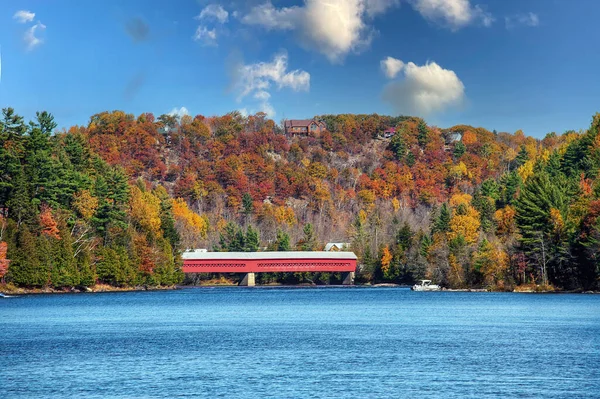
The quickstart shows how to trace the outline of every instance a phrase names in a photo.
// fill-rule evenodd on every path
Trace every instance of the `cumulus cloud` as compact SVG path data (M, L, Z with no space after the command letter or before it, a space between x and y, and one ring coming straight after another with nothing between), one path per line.
M35 13L29 11L23 10L19 10L21 11L17 11L13 16L13 19L17 20L19 23L23 23L32 22L35 17Z
M426 116L460 104L464 98L464 85L454 71L445 69L433 62L420 66L408 61L398 72L403 72L403 78L388 84L385 88L383 94L383 99L391 104L396 112L400 114Z
M454 30L456 30L473 23L480 23L487 27L491 26L494 20L491 14L485 11L478 5L472 6L470 0L411 0L412 7L421 14L426 19L435 22L440 22Z
M288 56L284 53L279 53L274 56L273 61L269 62L262 62L251 64L240 63L234 70L234 86L237 92L237 101L240 102L246 97L251 95L255 99L259 101L259 110L265 112L270 117L275 116L275 111L269 101L271 96L270 91L273 86L279 89L288 88L294 91L308 91L310 86L310 74L302 70L296 70L288 71Z
M539 26L539 19L538 15L532 12L524 14L518 14L513 16L505 17L505 25L507 29L511 29L517 26L535 27Z
M373 34L373 29L368 23L370 18L382 13L391 7L398 4L398 0L305 0L304 6L297 6L277 8L269 1L255 7L246 15L241 18L242 23L261 26L268 30L288 30L297 32L299 38L302 45L307 48L315 49L323 54L332 62L341 62L350 51L358 52L370 44Z
M213 20L217 21L222 24L226 23L228 20L229 14L221 5L217 4L211 4L206 6L196 18L196 19L201 20Z
M26 46L27 50L32 50L43 43L43 40L35 35L41 31L46 29L45 25L39 22L30 28L25 32L24 39Z
M217 46L217 33L215 28L209 30L206 26L198 26L198 27L193 37L194 40L199 42L207 46Z
M395 78L405 65L403 61L396 59L392 57L388 56L388 57L380 62L380 65L385 75L390 79Z
M187 108L182 106L178 109L177 107L173 108L168 114L168 115L173 116L180 118L186 115L189 115L189 112Z

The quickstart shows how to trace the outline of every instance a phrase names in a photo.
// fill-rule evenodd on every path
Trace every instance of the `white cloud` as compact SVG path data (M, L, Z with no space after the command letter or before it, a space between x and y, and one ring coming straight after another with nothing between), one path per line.
M254 98L264 101L268 101L271 96L270 93L267 92L263 90L259 91L254 94Z
M189 112L187 108L183 106L178 109L177 107L173 108L168 114L168 115L173 116L180 118L186 115L189 115Z
M14 14L13 19L15 19L20 23L25 23L33 21L35 17L35 13L29 11L23 10L19 10L21 11L18 11Z
M211 4L206 6L196 18L196 19L201 20L215 20L222 24L227 23L229 14L220 4Z
M246 15L241 19L242 23L250 25L258 25L263 27L268 30L278 29L283 30L294 30L299 24L303 13L303 9L297 6L289 7L285 7L280 9L276 9L271 2L267 1L266 3L256 6Z
M491 26L494 20L491 14L487 13L479 5L472 6L469 0L411 0L411 3L415 10L419 12L424 18L434 22L441 22L454 30L459 29L472 23L480 22L487 27Z
M194 40L200 42L204 45L211 46L217 46L217 33L215 28L210 30L204 26L198 26L198 27L193 37Z
M297 70L287 72L287 54L281 53L274 56L273 61L269 63L263 62L247 65L241 65L237 70L237 79L236 84L240 92L238 100L254 92L265 91L270 88L272 83L276 85L278 89L285 88L290 88L295 91L307 91L310 86L310 75L307 71Z
M380 65L385 75L390 79L395 78L405 65L403 61L396 59L392 57L388 56L388 57L380 62Z
M24 39L27 49L28 50L32 50L43 43L43 40L36 36L36 32L39 30L45 30L46 26L39 22L34 25L26 31L24 35Z
M524 26L531 27L535 27L539 26L539 19L538 15L532 12L528 12L530 13L514 15L514 16L505 17L505 25L507 29L511 29L519 25Z
M304 47L315 49L323 54L332 62L341 62L350 51L357 52L369 45L372 38L373 30L368 23L368 19L382 13L392 6L399 4L398 0L305 0L304 6L297 6L277 8L269 1L255 7L240 20L245 24L261 26L268 30L292 30L297 32L300 40Z
M276 114L276 112L274 108L268 101L265 101L260 104L259 111L264 112L268 118L274 118Z
M365 8L368 15L372 17L385 12L387 9L400 4L400 0L365 0Z
M275 111L269 101L270 97L270 90L273 85L278 89L288 88L294 91L308 91L310 87L310 75L308 72L301 70L288 71L288 58L286 53L275 54L272 62L261 62L247 65L242 63L238 67L234 69L234 82L235 88L238 93L237 100L239 102L249 95L260 102L260 110L266 113L271 117L275 116Z
M454 71L445 69L434 62L419 66L410 61L401 69L404 74L403 79L389 83L384 89L383 98L391 104L396 112L405 115L412 115L425 116L459 104L463 101L465 87Z

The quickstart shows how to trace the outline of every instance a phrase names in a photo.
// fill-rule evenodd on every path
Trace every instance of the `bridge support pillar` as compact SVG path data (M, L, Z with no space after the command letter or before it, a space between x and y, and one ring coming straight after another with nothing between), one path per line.
M342 285L352 285L354 284L355 272L344 272L346 273L342 273Z
M239 286L255 286L255 273L251 272L253 273L246 273L242 279L239 284Z

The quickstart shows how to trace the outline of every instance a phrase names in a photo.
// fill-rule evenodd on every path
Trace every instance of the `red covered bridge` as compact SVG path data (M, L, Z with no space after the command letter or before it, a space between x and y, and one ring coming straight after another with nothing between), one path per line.
M356 268L357 258L353 252L298 251L280 252L211 252L187 251L182 254L184 273L245 273L240 285L252 286L256 283L254 273L263 272L343 272L344 279L343 284L352 284Z

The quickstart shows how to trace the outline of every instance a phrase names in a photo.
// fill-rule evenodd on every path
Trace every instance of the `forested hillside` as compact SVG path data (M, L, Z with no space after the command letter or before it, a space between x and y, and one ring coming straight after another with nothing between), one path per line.
M57 132L53 117L44 111L28 124L11 109L4 109L0 126L0 274L6 282L29 287L91 286L99 282L118 286L169 285L182 281L180 253L187 248L207 248L213 250L321 250L327 242L348 243L361 260L358 281L408 283L427 277L449 287L486 287L511 290L515 285L536 284L564 289L598 289L600 272L600 136L600 115L595 116L588 132L550 133L541 141L518 132L512 134L461 125L445 129L429 126L420 118L370 115L322 115L315 118L325 122L328 130L317 137L286 136L279 125L262 114L245 117L236 112L219 117L131 115L118 111L92 115L88 125ZM299 273L258 275L262 282L336 282L336 275ZM383 131L393 127L397 133L385 139Z

